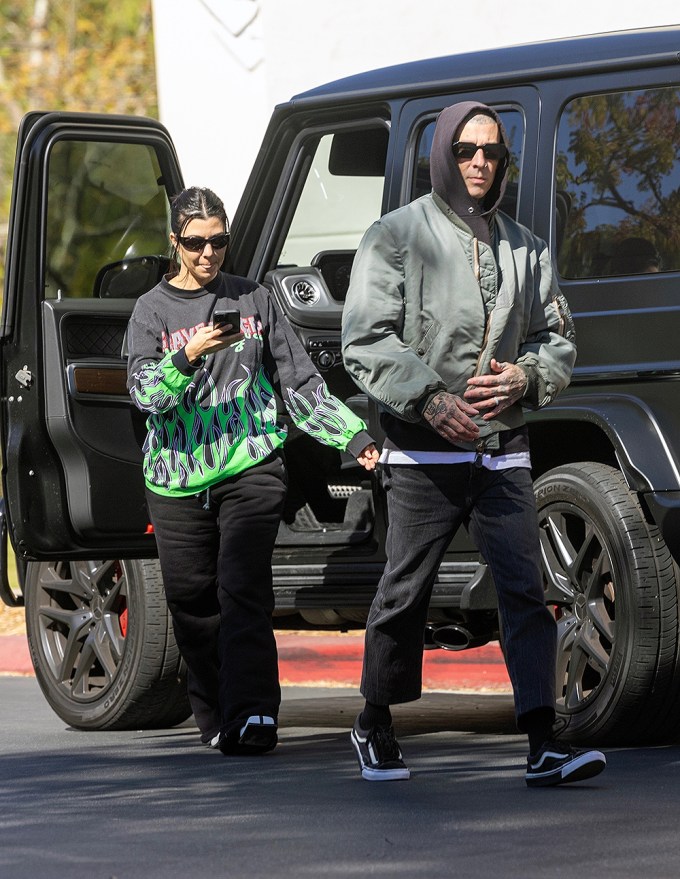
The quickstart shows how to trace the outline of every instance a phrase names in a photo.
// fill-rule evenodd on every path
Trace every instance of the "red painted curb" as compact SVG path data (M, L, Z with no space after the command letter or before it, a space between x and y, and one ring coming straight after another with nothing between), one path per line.
M26 635L5 635L0 637L0 673L25 675L34 673L32 665Z
M281 684L300 685L328 685L358 687L360 682L363 652L363 633L337 633L329 634L276 632ZM472 650L460 651L430 650L425 652L423 664L423 686L427 689L472 690L491 690L495 692L510 692L510 684L501 651L496 642ZM25 675L34 673L25 634L0 636L0 673Z
M363 653L363 634L314 635L277 633L280 677L283 684L309 685L326 683L359 687ZM427 689L477 690L492 690L496 692L510 692L510 683L501 650L496 642L479 648L463 651L429 650L425 652L423 664L423 686Z

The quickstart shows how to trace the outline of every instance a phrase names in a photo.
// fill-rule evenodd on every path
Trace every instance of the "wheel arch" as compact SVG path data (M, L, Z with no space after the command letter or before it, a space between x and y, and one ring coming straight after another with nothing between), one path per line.
M591 461L613 466L621 471L630 489L642 495L657 491L680 492L680 466L668 432L662 425L663 420L648 402L628 393L611 392L606 394L571 395L556 401L546 408L527 414L531 440L533 473L536 477L561 464L583 461Z

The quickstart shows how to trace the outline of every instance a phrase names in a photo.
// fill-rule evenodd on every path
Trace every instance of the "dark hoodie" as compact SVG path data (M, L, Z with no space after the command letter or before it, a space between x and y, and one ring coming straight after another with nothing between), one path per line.
M452 145L458 139L458 133L470 118L481 112L491 116L498 123L501 141L509 146L505 131L498 115L491 107L478 103L469 101L458 103L444 109L437 120L430 157L430 173L433 189L471 229L473 235L486 243L491 245L489 224L503 197L507 180L508 157L500 161L490 190L481 202L470 196L451 149Z

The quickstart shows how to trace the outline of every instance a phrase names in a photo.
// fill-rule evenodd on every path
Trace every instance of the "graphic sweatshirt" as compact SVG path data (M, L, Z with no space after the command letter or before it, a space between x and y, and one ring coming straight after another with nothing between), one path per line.
M331 393L267 289L247 279L221 273L211 283L196 290L180 290L164 280L137 300L128 326L128 388L136 407L148 414L143 466L144 480L150 490L170 497L202 493L205 489L260 462L285 443L287 432L277 405L277 394L295 425L315 439L356 457L372 440L363 421ZM239 309L244 339L205 357L196 365L189 364L184 347L198 328L211 324L214 308Z

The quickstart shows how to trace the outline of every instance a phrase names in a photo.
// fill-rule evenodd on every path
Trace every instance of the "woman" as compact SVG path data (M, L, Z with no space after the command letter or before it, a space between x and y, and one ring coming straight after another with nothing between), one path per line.
M286 491L286 475L281 448L287 435L278 418L275 388L296 425L324 443L353 454L368 471L374 468L379 455L361 420L329 393L301 344L265 288L252 281L220 272L230 238L222 201L208 189L192 188L183 191L171 202L171 241L177 269L137 301L129 325L128 386L134 403L148 415L143 467L148 505L177 642L188 667L188 692L202 741L228 754L263 753L277 744L277 716L280 700L276 643L272 625L273 597L271 560ZM241 326L212 324L214 311L238 310Z

